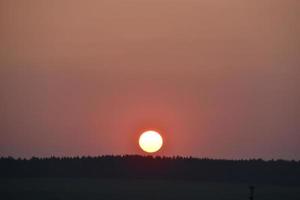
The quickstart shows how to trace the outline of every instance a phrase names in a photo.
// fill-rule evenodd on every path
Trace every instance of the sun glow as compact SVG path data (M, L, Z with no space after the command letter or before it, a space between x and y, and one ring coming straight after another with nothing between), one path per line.
M156 152L161 148L163 144L163 140L161 136L158 132L152 130L148 130L150 131L143 132L140 137L139 140L139 144L142 150L148 153L152 153Z

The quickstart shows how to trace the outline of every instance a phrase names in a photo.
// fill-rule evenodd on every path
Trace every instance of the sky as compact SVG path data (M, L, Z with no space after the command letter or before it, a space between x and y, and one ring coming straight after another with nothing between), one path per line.
M51 1L41 0L18 1L14 0L0 0L0 156L28 157L35 156L72 156L118 154L144 154L138 146L138 135L144 130L152 129L160 131L164 140L164 146L156 155L174 155L234 159L262 158L267 159L300 159L300 22L300 1L296 0L100 0L55 0Z

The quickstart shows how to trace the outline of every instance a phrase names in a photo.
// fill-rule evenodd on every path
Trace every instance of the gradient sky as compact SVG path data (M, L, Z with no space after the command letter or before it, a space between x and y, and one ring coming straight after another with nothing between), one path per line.
M28 157L33 156L63 156L117 154L142 154L137 145L138 136L141 131L147 129L160 130L166 143L159 155L176 155L221 158L265 158L300 159L300 20L300 1L296 0L106 0L55 0L51 1L41 0L0 0L0 156Z

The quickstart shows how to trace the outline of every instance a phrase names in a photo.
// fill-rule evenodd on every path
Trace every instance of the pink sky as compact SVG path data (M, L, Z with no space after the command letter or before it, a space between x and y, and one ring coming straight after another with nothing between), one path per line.
M83 1L59 0L30 0L24 1L0 0L0 156L60 156L118 154L140 154L136 139L141 131L149 128L160 130L165 140L165 145L159 155L177 155L220 158L271 158L300 159L300 36L300 1L296 0L128 0L87 0Z

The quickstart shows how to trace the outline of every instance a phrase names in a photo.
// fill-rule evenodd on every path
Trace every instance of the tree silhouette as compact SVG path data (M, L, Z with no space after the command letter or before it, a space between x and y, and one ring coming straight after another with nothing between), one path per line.
M253 184L260 183L287 184L300 185L300 161L294 161L275 160L265 161L260 159L242 160L216 160L205 158L200 159L189 157L159 157L132 155L123 155L125 156L73 157L64 157L60 158L56 157L44 158L40 158L34 157L30 159L15 159L11 157L4 158L0 158L0 178L37 177L80 177L103 178L120 178L124 179L133 178L164 179L182 179L200 181L213 181L236 182L241 182Z

